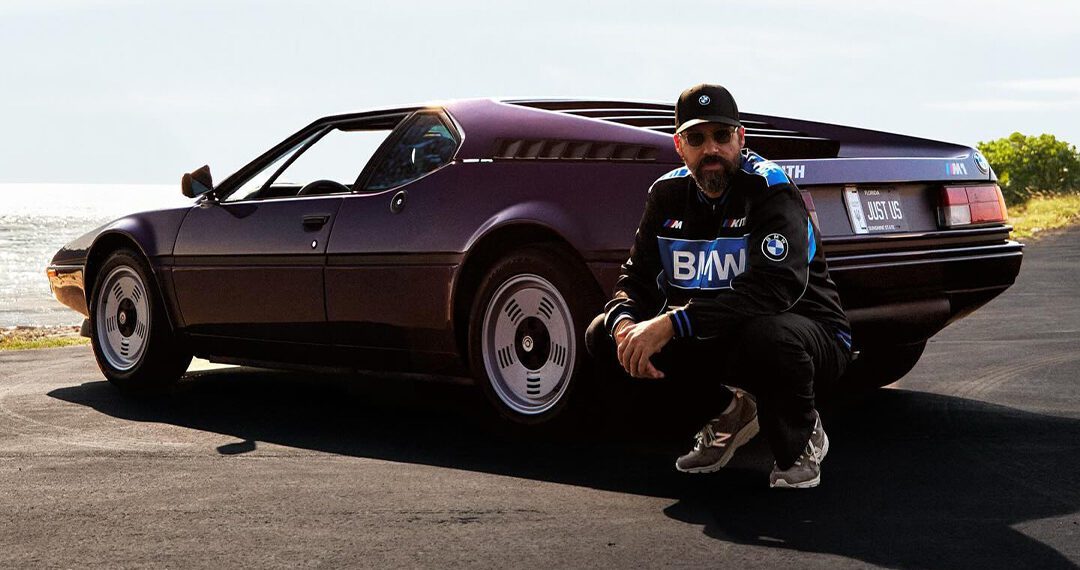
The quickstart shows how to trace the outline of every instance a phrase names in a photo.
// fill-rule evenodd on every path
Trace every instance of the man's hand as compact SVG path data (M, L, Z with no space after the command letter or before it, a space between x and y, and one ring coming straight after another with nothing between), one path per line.
M615 337L619 361L622 366L632 377L658 379L664 377L664 373L655 368L650 360L651 356L657 353L675 334L669 317L666 313L647 321L625 325L621 321L616 328Z
M636 324L633 320L627 319L623 319L617 323L614 329L613 337L617 346L621 344L624 340L629 327Z

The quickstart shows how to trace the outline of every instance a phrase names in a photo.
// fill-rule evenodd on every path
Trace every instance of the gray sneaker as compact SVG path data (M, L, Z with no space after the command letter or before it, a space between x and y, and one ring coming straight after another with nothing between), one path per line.
M696 436L696 444L690 452L678 458L675 466L679 471L689 473L705 473L718 471L728 463L736 450L755 436L759 430L756 403L753 398L740 389L733 389L735 406L731 411L708 422Z
M823 428L820 417L815 410L815 424L805 449L792 467L786 470L781 470L774 464L770 477L770 488L811 488L820 485L821 465L829 449L829 440Z

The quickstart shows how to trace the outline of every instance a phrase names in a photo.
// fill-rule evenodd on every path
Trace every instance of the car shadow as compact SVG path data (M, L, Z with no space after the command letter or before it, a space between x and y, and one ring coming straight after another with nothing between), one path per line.
M262 442L323 452L483 472L672 499L664 513L673 519L701 526L705 535L722 541L836 555L887 566L947 568L985 563L993 566L1074 567L1063 554L1015 529L1020 523L1072 514L1080 510L1079 456L1080 421L1032 413L971 400L902 390L884 390L836 404L824 418L832 444L820 488L804 491L768 490L766 477L772 461L760 437L746 447L724 471L711 475L682 475L671 466L708 410L687 408L687 390L649 388L630 390L619 399L619 408L578 433L543 440L509 433L488 420L488 405L468 386L429 382L418 378L374 375L357 378L237 368L189 374L167 399L127 399L104 381L50 391L49 396L125 420L166 423L235 437L243 441L216 448L223 455L250 453Z

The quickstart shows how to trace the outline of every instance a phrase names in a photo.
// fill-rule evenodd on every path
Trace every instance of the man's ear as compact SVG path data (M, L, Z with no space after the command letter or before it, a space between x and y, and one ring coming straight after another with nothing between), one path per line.
M741 126L737 128L739 144L740 149L745 147L745 127Z
M676 150L681 159L685 160L681 146L682 143L681 138L677 133L673 137Z

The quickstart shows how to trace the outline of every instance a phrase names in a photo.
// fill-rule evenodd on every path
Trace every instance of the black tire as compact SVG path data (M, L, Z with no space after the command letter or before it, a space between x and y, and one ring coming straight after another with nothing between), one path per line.
M148 265L138 252L128 249L119 249L110 254L97 272L89 300L91 342L96 360L104 376L114 385L127 392L146 394L163 392L180 378L190 364L192 356L177 339L170 325L162 300L160 290Z
M470 312L468 345L470 368L485 396L503 420L532 432L552 432L576 423L587 406L593 377L584 341L586 329L593 315L600 310L602 299L591 274L564 248L553 245L536 245L522 248L496 262L481 281Z
M860 351L859 355L849 366L845 374L843 383L857 389L874 389L886 386L895 382L907 374L918 362L926 346L926 341L911 344L871 347Z

